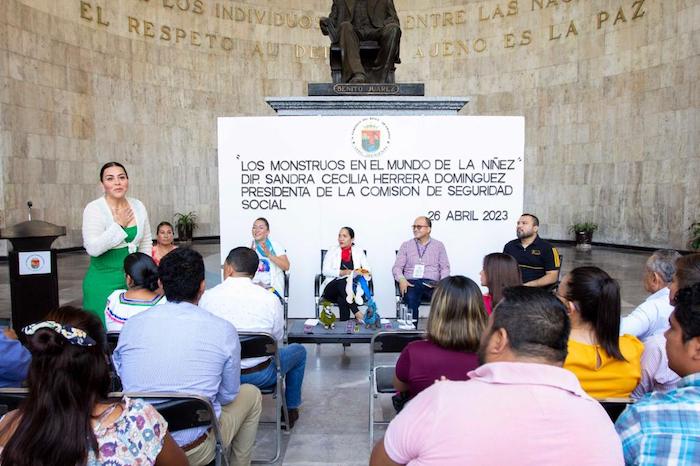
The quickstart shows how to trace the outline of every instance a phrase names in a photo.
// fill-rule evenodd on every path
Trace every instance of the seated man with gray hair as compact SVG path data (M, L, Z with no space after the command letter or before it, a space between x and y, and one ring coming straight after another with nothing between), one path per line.
M631 313L622 319L620 334L630 334L636 336L643 341L645 348L641 359L642 371L640 383L632 393L632 397L637 399L646 393L653 391L663 392L675 388L680 379L678 375L669 368L665 347L665 339L662 333L669 328L669 317L674 309L670 302L670 286L676 269L675 264L676 260L682 256L675 250L662 249L654 252L647 260L643 279L644 289L652 294Z
M662 249L654 252L646 262L643 280L644 289L652 294L631 313L622 319L620 334L631 334L643 340L655 334L664 332L669 326L669 317L673 309L669 297L669 289L675 270L675 261L682 256L675 250Z

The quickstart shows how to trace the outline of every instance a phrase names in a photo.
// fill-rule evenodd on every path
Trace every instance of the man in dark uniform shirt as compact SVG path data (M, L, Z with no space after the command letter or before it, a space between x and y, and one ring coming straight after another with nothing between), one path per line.
M539 220L535 215L525 213L519 218L516 229L517 239L508 242L504 247L503 252L515 258L519 265L523 282L525 286L544 287L555 284L559 278L560 257L556 248L538 236Z
M392 0L333 0L331 12L328 18L321 21L321 29L323 33L330 36L333 43L338 42L343 52L342 65L342 82L363 83L372 81L382 83L387 81L387 76L389 71L398 58L401 33L399 19ZM381 46L372 69L365 70L361 62L359 48L360 41L375 40Z

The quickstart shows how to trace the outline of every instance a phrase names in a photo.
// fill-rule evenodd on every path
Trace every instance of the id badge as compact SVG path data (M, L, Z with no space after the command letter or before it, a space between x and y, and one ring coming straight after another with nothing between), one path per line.
M425 265L423 264L417 264L414 266L413 273L413 278L415 279L419 279L423 278L425 270Z

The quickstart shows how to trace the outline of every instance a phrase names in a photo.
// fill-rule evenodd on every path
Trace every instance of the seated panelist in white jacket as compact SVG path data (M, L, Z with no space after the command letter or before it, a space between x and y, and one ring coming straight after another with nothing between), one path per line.
M351 311L357 320L361 320L364 316L355 302L348 303L346 289L347 283L347 276L354 272L363 274L367 280L371 280L371 268L362 249L355 246L353 241L355 236L354 230L349 227L342 227L338 235L338 245L329 249L324 259L322 270L325 279L321 286L321 294L322 298L334 303L339 307L339 320L344 321L349 320Z
M117 162L107 162L100 171L100 180L104 195L88 204L84 209L82 229L84 247L90 256L90 263L83 284L83 308L88 311L94 313L105 323L104 311L108 296L115 290L126 288L124 269L124 260L130 253L139 252L151 255L152 237L147 212L144 206L139 200L127 197L129 182L128 175L123 165Z

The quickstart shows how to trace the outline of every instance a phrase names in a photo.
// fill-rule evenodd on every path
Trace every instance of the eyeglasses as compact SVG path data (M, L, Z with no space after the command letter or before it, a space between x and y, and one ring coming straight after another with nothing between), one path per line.
M412 225L412 229L417 229L419 230L424 228L428 228L428 226L426 225Z

